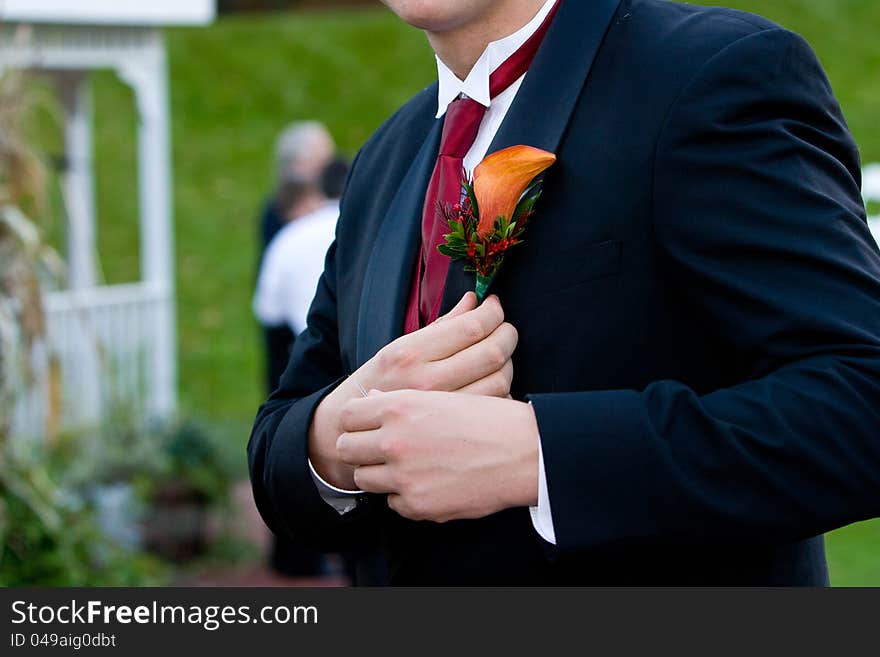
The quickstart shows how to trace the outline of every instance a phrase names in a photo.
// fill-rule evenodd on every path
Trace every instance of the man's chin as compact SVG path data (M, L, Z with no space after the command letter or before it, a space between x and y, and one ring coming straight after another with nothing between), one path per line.
M458 27L459 23L446 17L430 14L428 15L424 12L414 12L410 13L397 13L397 16L403 21L413 27L429 33L440 34L447 32Z
M434 0L382 0L383 3L403 21L416 28L433 33L441 33L456 29L474 19L475 15L479 15L477 7L471 6L458 7L458 3Z

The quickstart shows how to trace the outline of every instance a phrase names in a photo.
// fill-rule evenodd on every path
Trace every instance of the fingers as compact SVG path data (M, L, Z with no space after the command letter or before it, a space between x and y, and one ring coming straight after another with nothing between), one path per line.
M381 445L380 431L376 430L353 433L344 433L337 439L336 448L339 459L345 464L353 467L379 465L386 462L386 454Z
M354 480L358 489L373 493L389 493L396 492L392 482L393 478L389 467L382 465L367 465L356 469L354 475Z
M456 316L449 316L442 321L435 323L412 335L418 342L417 347L428 361L443 360L483 340L493 333L504 322L504 312L497 296L491 295L479 307Z
M439 317L435 322L440 322L446 319L458 316L475 309L478 306L476 294L473 292L466 292L463 296L461 300L457 303L455 307L446 314Z
M518 336L516 329L510 324L504 323L499 326L485 339L459 352L444 360L435 362L429 364L429 377L442 390L456 390L490 376L503 369L510 360L517 346Z
M383 401L383 393L372 392L366 397L359 397L346 402L340 412L339 420L341 431L349 433L366 431L379 428L383 425L381 412Z
M509 397L510 388L512 383L514 370L512 361L508 360L501 369L489 375L462 388L457 391L462 393L498 397L504 398Z

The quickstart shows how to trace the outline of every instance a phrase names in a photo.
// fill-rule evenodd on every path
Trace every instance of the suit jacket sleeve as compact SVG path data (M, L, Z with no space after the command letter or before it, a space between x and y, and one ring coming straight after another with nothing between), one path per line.
M336 296L338 259L336 241L328 250L324 270L308 315L308 327L296 339L288 366L281 379L279 387L259 410L248 446L248 459L255 502L265 522L275 533L330 549L345 549L354 541L366 541L367 521L372 508L369 501L361 502L356 509L342 516L322 499L315 486L308 467L308 432L314 412L318 405L346 376L340 357L337 326Z
M654 190L654 237L662 274L677 291L684 311L738 357L733 386L701 395L678 381L659 381L640 391L621 390L531 396L540 428L558 548L573 550L641 542L697 542L744 539L786 542L810 537L848 523L880 515L880 256L867 228L860 196L858 154L817 58L801 38L781 29L751 34L716 54L686 86L668 114L656 151Z

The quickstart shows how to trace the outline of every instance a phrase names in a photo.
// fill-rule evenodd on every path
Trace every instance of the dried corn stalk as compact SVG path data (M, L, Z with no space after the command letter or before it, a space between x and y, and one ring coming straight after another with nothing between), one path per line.
M43 241L38 229L25 215L23 209L38 213L42 204L46 183L45 169L34 151L25 141L23 122L27 112L31 110L32 99L23 76L18 73L0 71L0 441L9 434L16 402L37 383L38 369L46 371L44 347L45 321L41 296L41 280L60 271L59 258Z

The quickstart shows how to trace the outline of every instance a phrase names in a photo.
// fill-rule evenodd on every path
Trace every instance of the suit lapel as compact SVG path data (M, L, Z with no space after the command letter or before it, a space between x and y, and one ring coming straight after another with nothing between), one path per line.
M378 233L366 272L358 316L357 345L357 366L362 365L384 346L401 335L403 331L404 315L420 242L420 228L426 190L435 165L442 130L443 120L436 120L391 203Z
M621 0L560 0L562 3L510 109L488 150L489 154L510 146L522 144L556 152L562 139L602 42ZM474 289L474 274L464 272L464 262L454 260L450 267L440 312L444 314L450 310L466 291Z

